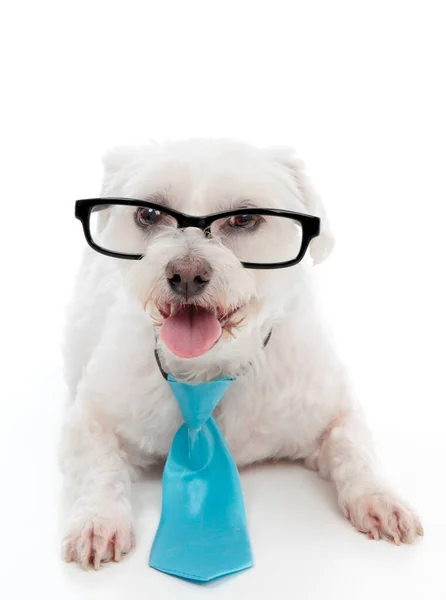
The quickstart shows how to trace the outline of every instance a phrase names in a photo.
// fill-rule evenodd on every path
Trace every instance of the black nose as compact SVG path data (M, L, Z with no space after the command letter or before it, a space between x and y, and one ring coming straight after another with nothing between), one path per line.
M185 298L186 300L191 297L202 293L210 281L212 269L207 262L199 260L193 260L189 261L171 261L166 268L166 276L171 288L176 294Z
M190 297L200 294L207 285L210 282L205 280L200 276L196 276L192 279L186 279L182 277L179 273L175 273L170 279L169 277L169 283L172 290L179 295L183 296L187 299Z

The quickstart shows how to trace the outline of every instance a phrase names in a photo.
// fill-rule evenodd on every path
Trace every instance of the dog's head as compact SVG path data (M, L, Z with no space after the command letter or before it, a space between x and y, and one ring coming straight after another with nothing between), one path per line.
M255 270L242 266L238 252L229 244L223 244L219 238L194 227L182 228L163 226L145 237L144 258L136 261L119 260L127 290L140 304L152 321L166 357L183 361L192 359L208 365L240 347L244 340L262 339L275 319L281 316L296 290L299 274L305 270L310 258L306 257L299 265L275 270ZM295 211L321 217L321 235L311 242L309 252L314 262L320 262L330 253L333 242L319 198L314 193L304 172L303 166L289 149L258 149L246 144L223 140L195 140L184 142L168 143L141 148L119 148L108 153L104 159L105 169L102 197L123 197L154 202L189 215L200 216L246 207L275 208ZM130 248L143 228L159 217L155 213L124 207L115 207L113 217L105 218L101 226L107 239ZM280 254L283 239L277 232L271 238L266 230L249 238L249 258L260 262L268 255Z

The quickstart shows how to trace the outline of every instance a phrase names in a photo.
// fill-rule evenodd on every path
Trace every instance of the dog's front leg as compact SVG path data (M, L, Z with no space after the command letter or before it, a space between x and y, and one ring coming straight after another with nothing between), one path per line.
M122 555L130 551L134 544L134 536L130 502L130 468L125 455L113 430L104 418L85 409L78 405L72 406L63 430L62 449L62 467L64 472L66 490L72 497L71 515L68 520L63 543L64 558L69 562L73 560L78 562L85 568L92 564L96 570L101 563L113 559L118 562Z
M306 460L307 466L316 470L325 478L333 480L336 486L339 504L345 515L359 531L367 533L370 538L379 539L380 537L388 539L396 544L413 542L417 535L422 535L423 531L418 518L414 511L393 492L379 476L376 465L371 438L362 416L359 412L352 410L342 412L330 422L320 438L316 450Z

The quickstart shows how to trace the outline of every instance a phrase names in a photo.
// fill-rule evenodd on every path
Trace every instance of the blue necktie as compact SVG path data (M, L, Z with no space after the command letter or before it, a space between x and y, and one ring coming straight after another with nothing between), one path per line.
M253 565L239 474L237 468L219 428L211 415L214 409L233 381L229 377L195 385L178 382L169 374L167 380L178 402L185 422L175 435L163 473L162 490L162 515L152 548L149 563L151 567L169 574L193 581L204 582L249 568Z

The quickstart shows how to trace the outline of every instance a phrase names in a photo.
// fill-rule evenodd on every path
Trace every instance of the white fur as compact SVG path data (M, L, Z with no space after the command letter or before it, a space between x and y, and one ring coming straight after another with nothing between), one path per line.
M356 527L374 537L387 537L396 542L411 542L422 530L415 513L395 496L378 474L367 429L349 386L346 374L327 338L311 285L312 262L320 262L330 253L333 242L323 207L306 177L302 163L287 149L256 149L246 144L219 140L196 140L112 151L106 156L102 195L145 199L160 194L168 197L172 207L190 214L209 214L249 200L262 207L279 207L321 216L323 233L312 242L304 261L294 267L273 271L244 269L231 253L195 230L162 235L154 241L143 261L128 261L105 257L89 249L85 252L69 314L65 350L67 380L71 396L63 432L62 460L67 488L73 493L73 505L64 540L64 555L85 565L119 557L133 546L133 529L129 497L131 482L147 465L164 460L181 419L177 405L156 364L153 349L161 317L156 307L170 298L164 270L169 259L190 255L204 257L213 267L212 284L200 302L229 309L242 305L243 322L232 337L226 334L206 355L195 359L177 359L161 342L159 349L165 369L183 380L200 381L226 374L238 377L214 413L238 465L274 458L304 459L307 465L335 482L341 508ZM261 343L271 329L272 338L264 350Z

